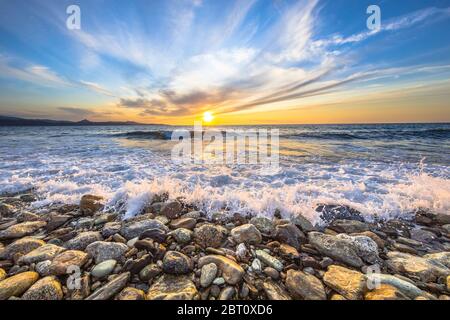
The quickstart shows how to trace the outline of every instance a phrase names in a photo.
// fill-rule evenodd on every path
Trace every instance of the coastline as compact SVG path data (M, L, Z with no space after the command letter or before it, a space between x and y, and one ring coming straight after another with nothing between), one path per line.
M419 300L450 300L450 216L418 210L411 221L392 219L388 221L365 222L355 209L336 206L323 206L321 212L326 225L314 226L300 215L287 220L277 216L272 219L234 215L214 214L208 218L194 208L162 196L147 207L141 215L125 220L118 214L104 211L101 197L85 195L79 205L52 205L36 213L28 205L37 199L32 193L0 197L0 300L158 300L162 299L195 300Z

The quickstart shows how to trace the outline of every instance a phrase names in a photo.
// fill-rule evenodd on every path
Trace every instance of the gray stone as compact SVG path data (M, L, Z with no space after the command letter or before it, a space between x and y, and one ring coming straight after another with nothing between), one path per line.
M323 254L336 260L357 268L362 267L364 264L362 260L358 255L355 248L346 240L337 238L336 236L327 235L322 233L316 232L310 232L308 236L310 244L318 251Z
M94 231L89 231L87 232L83 232L78 235L74 238L68 241L64 246L69 249L74 250L85 250L88 245L94 242L103 240L101 235L100 232Z
M258 244L262 241L262 237L260 231L252 224L245 224L231 230L231 235L236 243L257 244Z
M107 242L97 241L87 246L86 251L88 253L94 258L97 264L107 260L119 260L128 250L128 246L124 244L120 243Z
M54 245L50 244L46 244L36 249L21 257L18 261L19 264L27 264L36 263L47 260L53 260L54 257L60 253L66 250L67 249Z
M103 278L109 276L113 271L117 264L117 260L107 260L98 264L92 269L91 274L93 276L97 278Z
M192 262L189 257L179 252L173 251L168 251L164 257L163 262L163 272L170 274L184 274L188 273L192 271L193 266Z
M339 233L359 233L367 231L369 231L369 226L365 223L360 221L354 220L348 220L338 219L340 220L335 220L327 227Z
M162 223L159 221L155 219L148 219L146 220L129 222L124 225L121 230L121 235L125 237L128 240L138 237L145 231L151 229L160 229L164 231L164 232L168 232L169 231L167 227Z
M130 274L131 273L127 272L119 275L97 290L92 294L85 299L87 300L107 300L111 298L121 291L127 284L130 279Z
M261 233L267 235L271 235L274 233L275 229L273 222L269 219L265 217L253 217L250 221L249 223L254 225Z
M221 226L212 224L204 224L194 229L194 238L195 242L204 248L210 247L219 248L224 243L227 237L227 230Z
M266 252L262 250L256 250L256 257L260 260L265 264L275 269L280 272L282 271L284 267L282 262L269 254Z
M217 265L213 263L211 263L203 266L201 269L200 283L202 287L207 288L205 287L209 287L216 277L218 270Z
M178 243L182 245L189 243L192 239L193 235L193 233L191 230L183 228L179 228L169 233L168 235L173 237L177 242Z

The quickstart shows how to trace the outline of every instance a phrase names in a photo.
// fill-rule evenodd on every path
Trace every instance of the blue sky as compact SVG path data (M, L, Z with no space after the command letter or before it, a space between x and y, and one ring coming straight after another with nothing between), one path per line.
M134 1L112 0L67 1L63 0L0 0L0 114L37 118L112 120L130 120L165 123L189 123L207 111L213 112L218 123L279 123L395 122L450 121L450 0L389 0L379 1L351 0L327 1L243 0L239 1L223 0L138 0ZM382 20L380 31L374 32L366 27L367 7L375 3L381 8ZM66 8L73 3L81 7L81 30L69 30L66 26Z

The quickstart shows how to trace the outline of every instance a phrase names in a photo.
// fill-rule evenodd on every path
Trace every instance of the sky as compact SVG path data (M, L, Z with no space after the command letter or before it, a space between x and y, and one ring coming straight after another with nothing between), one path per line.
M117 121L131 120L144 123L179 124L190 125L208 112L214 116L213 124L373 123L404 122L450 122L450 0L235 0L0 0L0 115L68 120ZM81 28L75 31L66 27L69 5L79 5L81 12ZM367 27L368 5L379 5L381 12L381 27L374 31Z

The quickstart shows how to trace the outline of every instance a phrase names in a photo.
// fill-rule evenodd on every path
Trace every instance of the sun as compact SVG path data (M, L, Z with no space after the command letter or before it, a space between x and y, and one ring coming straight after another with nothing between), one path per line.
M214 120L214 116L213 116L212 112L208 112L210 111L203 113L203 121L207 123L209 123L213 121Z

